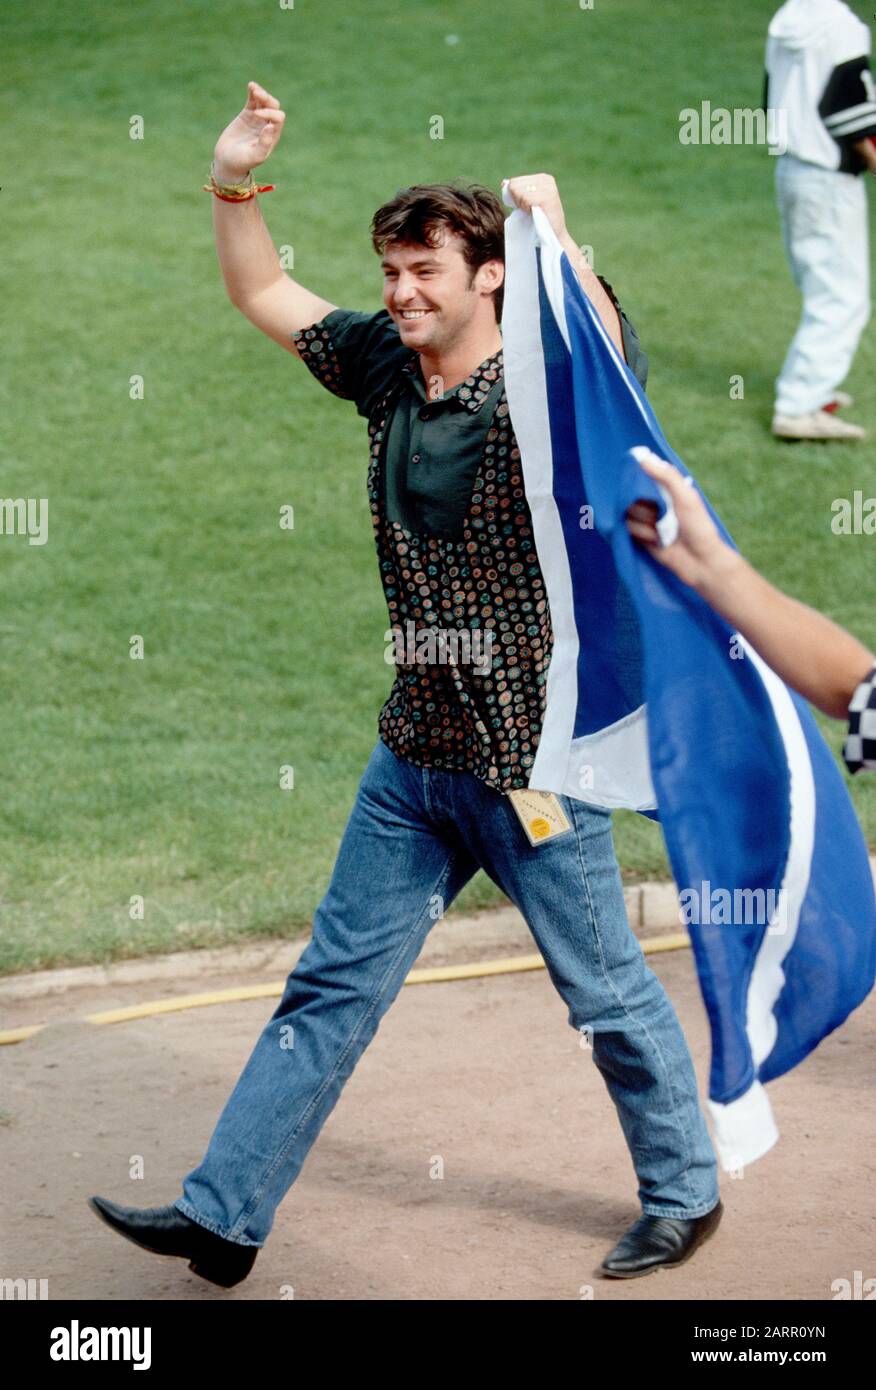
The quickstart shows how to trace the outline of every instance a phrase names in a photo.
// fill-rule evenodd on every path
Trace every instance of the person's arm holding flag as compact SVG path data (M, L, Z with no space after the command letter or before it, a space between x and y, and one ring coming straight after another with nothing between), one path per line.
M675 467L644 448L635 452L642 469L665 489L671 499L678 522L678 536L672 544L662 546L656 528L656 504L641 500L627 510L628 532L658 561L700 594L737 631L784 681L825 713L839 719L851 716L850 738L844 756L851 769L876 767L876 656L856 638L822 614L774 587L720 536L696 488ZM868 744L861 757L861 738Z
M620 315L617 306L568 230L556 180L553 176L545 173L517 176L507 181L507 191L518 207L529 213L536 205L542 209L577 275L582 287L596 310L606 330L620 353L623 360L627 360L623 338Z

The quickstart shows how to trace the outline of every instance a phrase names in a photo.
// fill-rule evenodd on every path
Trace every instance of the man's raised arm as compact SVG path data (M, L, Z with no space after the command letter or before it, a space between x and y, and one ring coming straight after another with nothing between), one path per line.
M542 208L568 257L584 290L597 312L605 328L623 359L627 360L619 311L567 229L564 212L555 178L551 174L540 174L517 176L508 180L507 191L518 207L530 213L535 205Z
M230 300L255 326L291 353L298 355L291 334L318 321L337 306L301 286L284 271L261 213L258 196L236 203L213 196L213 220L218 258ZM265 162L280 139L285 115L276 99L257 83L249 82L246 106L221 134L214 151L213 174L220 185L244 182L249 172Z

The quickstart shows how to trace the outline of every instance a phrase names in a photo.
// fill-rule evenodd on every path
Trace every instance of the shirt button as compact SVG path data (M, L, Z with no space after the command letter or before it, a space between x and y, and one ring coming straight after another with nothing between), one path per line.
M412 456L412 462L417 463L421 461L421 455L418 453Z

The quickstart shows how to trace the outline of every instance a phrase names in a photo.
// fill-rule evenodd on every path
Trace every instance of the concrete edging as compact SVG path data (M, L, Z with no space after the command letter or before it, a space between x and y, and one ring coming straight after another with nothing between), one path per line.
M276 939L247 946L234 946L153 956L109 964L29 972L0 979L0 1007L6 1003L65 993L74 989L163 982L168 984L220 975L263 975L284 979L307 944L308 937L296 940ZM460 951L471 958L481 950L532 949L532 939L523 917L510 905L467 916L448 915L431 934L416 964L426 966L459 956ZM623 888L629 924L637 934L682 928L675 885L670 881L646 881ZM870 855L870 863L876 883L876 855Z

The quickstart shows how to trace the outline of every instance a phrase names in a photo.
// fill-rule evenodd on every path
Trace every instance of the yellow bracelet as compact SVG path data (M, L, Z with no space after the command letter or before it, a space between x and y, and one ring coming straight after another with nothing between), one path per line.
M245 181L232 184L223 184L216 180L211 164L210 183L202 186L202 191L211 192L224 201L237 202L249 200L258 193L274 190L275 186L271 185L258 186L253 180L252 171L248 173Z

